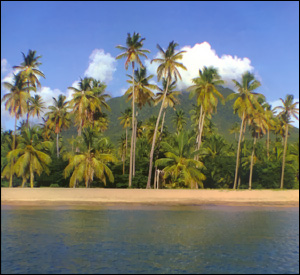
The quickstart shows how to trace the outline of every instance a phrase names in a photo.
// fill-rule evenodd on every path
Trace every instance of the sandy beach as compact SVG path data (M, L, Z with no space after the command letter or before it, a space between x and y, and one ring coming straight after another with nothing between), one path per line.
M201 205L205 204L228 205L279 206L299 206L299 190L285 190L281 191L275 190L200 190L173 189L175 190L160 189L156 190L152 189L148 190L142 189L90 189L80 188L76 189L70 188L1 188L1 205L43 205L94 204L142 204L165 205Z

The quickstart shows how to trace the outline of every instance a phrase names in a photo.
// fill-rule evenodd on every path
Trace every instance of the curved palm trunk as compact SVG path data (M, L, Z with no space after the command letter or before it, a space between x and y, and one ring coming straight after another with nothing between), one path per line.
M284 176L285 162L287 147L288 131L288 124L286 124L285 138L284 147L283 157L282 162L282 166L281 181L280 188L283 189L284 180Z
M249 190L251 190L252 186L252 180L253 168L254 156L255 150L256 138L256 134L254 138L252 153L251 158L250 172L249 179Z
M132 186L132 182L133 166L133 156L134 132L134 117L135 111L134 107L135 107L134 101L135 97L134 90L134 63L132 63L132 69L133 69L132 73L133 85L132 108L132 129L131 142L130 155L130 159L129 176L129 188L133 187Z
M202 137L204 125L205 120L205 116L206 114L204 110L203 112L201 126L200 132L199 134L199 138L197 150L199 150L202 142Z
M24 188L26 183L26 177L24 175L22 178L22 188Z
M146 188L149 189L151 188L151 183L152 169L153 159L155 143L157 133L161 115L164 107L164 104L167 92L169 85L170 80L168 76L166 88L164 92L164 96L163 99L159 113L157 120L156 125L154 132L154 134L152 144L150 155L149 170L148 179Z
M240 131L238 146L237 153L236 164L235 177L234 182L233 189L236 189L238 174L239 164L240 148L242 135L244 122L245 114L245 113L244 111L242 118L241 126Z

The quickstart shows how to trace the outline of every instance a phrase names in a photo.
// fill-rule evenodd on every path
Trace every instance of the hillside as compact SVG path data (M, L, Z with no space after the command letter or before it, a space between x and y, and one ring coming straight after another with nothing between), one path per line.
M104 134L109 137L115 145L120 137L125 131L120 124L118 117L120 117L122 112L131 105L127 100L126 96L111 98L108 102L111 108L111 112L107 112L109 120L109 128ZM212 121L215 125L218 133L224 136L229 142L235 137L229 133L229 130L235 122L240 123L241 119L237 115L233 113L232 101L226 102L223 106L220 101L217 108L217 113L212 115ZM192 110L195 99L189 99L189 93L183 91L179 98L181 104L175 107L184 111L187 118L187 124L185 129L190 129L191 127L190 110ZM157 106L150 106L147 104L142 110L138 110L138 120L144 121L153 115L158 115L160 104ZM172 121L175 111L172 109L168 108L166 115L166 126L168 127L168 131L175 132L175 130ZM299 129L293 127L290 131L289 143L299 140ZM76 136L77 134L75 127L72 127L62 134L69 139L72 135ZM217 88L225 98L233 92L231 89L220 87Z

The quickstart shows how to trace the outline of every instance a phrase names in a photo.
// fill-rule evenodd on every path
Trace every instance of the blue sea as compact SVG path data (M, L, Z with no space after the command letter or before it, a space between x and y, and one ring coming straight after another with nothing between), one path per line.
M1 213L1 274L114 274L118 273L143 274L155 273L162 274L299 274L299 207L278 207L204 206L150 206L108 205L106 206L50 206L45 207L21 206L2 206Z

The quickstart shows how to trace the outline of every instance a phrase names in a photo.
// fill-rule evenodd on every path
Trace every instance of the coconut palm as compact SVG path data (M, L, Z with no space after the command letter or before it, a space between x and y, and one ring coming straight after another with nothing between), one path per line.
M128 96L128 100L132 99L133 95L133 86L134 88L135 99L134 101L140 109L147 103L150 105L150 104L153 100L154 94L151 90L156 90L158 89L157 85L151 84L149 82L153 76L154 75L147 76L147 73L146 68L140 68L134 71L134 81L130 75L127 76L131 79L126 81L130 84L136 83L132 86L124 93ZM133 166L132 173L134 177L135 175L135 158L136 144L136 140L137 132L136 134L137 122L137 118L135 118L135 123L133 129L134 140L133 145ZM136 112L136 117L138 116L138 112Z
M47 107L50 111L45 114L48 118L47 122L48 126L50 129L54 129L54 131L56 135L56 140L57 158L59 158L59 134L62 130L63 129L67 129L70 125L71 120L68 111L68 106L69 102L65 100L67 96L60 94L58 98L59 99L57 99L53 97L54 103L54 105Z
M180 102L178 98L177 97L182 93L178 91L174 91L174 90L176 87L176 81L174 81L170 84L169 84L165 99L164 104L164 109L163 114L161 132L163 129L165 118L167 107L170 107L174 109L175 111L175 105L180 104ZM164 96L164 92L166 89L167 84L167 80L164 78L162 78L162 83L163 89L159 88L159 92L157 94L156 92L155 105L156 105L163 100Z
M278 109L282 111L277 115L281 117L284 123L285 129L284 149L282 161L282 165L281 182L280 187L282 190L284 182L284 177L285 161L287 148L288 132L288 128L289 124L291 121L291 117L293 117L298 120L299 108L295 107L300 103L298 102L294 102L293 104L294 99L293 95L287 94L285 99L284 101L281 97L280 99L284 107L280 106L276 107L275 110L277 110Z
M198 183L203 189L203 182L206 177L202 173L200 169L205 168L202 162L193 159L193 153L194 155L193 148L194 137L189 138L188 133L184 132L180 132L179 134L176 134L174 144L170 144L162 141L161 147L167 152L165 154L166 158L161 158L156 161L155 165L164 167L163 171L164 173L164 178L166 179L170 176L173 187L177 185L181 186L188 186L193 188L194 183Z
M258 106L257 97L260 94L253 92L256 89L261 85L259 81L255 79L254 75L249 72L247 72L242 75L242 80L240 84L237 80L232 80L234 83L238 91L237 93L233 93L228 96L227 99L228 100L236 99L233 105L234 113L238 113L238 115L242 118L239 137L237 153L236 164L235 178L234 180L233 189L236 189L238 175L239 165L239 160L241 143L243 130L247 115L249 115L255 108L255 106Z
M258 138L262 137L267 131L268 127L268 123L266 114L264 110L259 111L257 110L251 114L252 116L250 124L252 129L253 143L253 145L251 157L250 171L249 180L249 190L251 190L252 186L252 178L254 161L255 147L257 139Z
M27 56L22 52L23 58L23 62L18 66L14 66L13 68L21 71L20 74L28 83L34 87L39 86L37 87L41 87L41 85L38 79L38 76L45 78L45 76L38 68L42 63L41 64L38 60L43 56L36 56L36 52L35 50L33 51L29 49Z
M108 178L110 182L113 182L114 180L113 174L107 165L108 162L115 162L115 158L110 154L101 153L94 149L95 132L88 126L83 133L83 139L86 146L86 150L70 157L69 159L69 163L65 169L64 172L65 179L71 175L70 180L70 187L75 187L76 182L84 181L87 189L90 185L94 179L94 177L100 179L106 185L106 178Z
M151 186L152 166L153 160L154 150L158 128L160 121L161 115L164 108L165 100L170 83L172 83L172 78L174 78L177 82L177 78L182 79L178 69L186 70L186 67L182 64L177 61L182 59L182 54L186 51L180 51L175 54L175 48L179 45L173 41L169 43L169 46L165 52L158 44L157 47L161 53L161 58L152 59L151 63L154 62L159 63L157 70L157 74L158 82L163 76L167 80L166 89L165 89L160 110L158 116L154 132L153 138L150 155L149 170L147 185L148 190Z
M122 124L124 129L125 128L126 133L125 150L125 159L127 155L128 136L128 131L127 129L131 126L132 110L131 108L128 108L123 112L120 113L122 114L118 119L122 120L120 122L121 126Z
M177 131L178 135L181 132L184 126L185 124L186 126L186 117L184 111L182 109L175 111L175 116L173 118L173 122Z
M150 51L145 49L142 49L145 38L141 38L140 34L134 32L132 36L128 33L126 41L126 47L119 45L115 47L125 52L116 57L116 59L126 58L125 64L125 68L127 71L129 63L131 63L132 67L132 98L135 99L135 89L134 87L135 83L134 74L135 62L136 62L141 66L139 67L143 67L143 65L140 59L140 56L147 58L147 57L145 53L150 53ZM132 184L133 164L133 159L134 131L132 131L131 142L130 158L129 177L129 186L130 188ZM132 124L134 127L135 123L135 104L133 99L132 101Z
M93 116L96 111L102 111L102 106L108 109L110 108L105 101L106 95L104 95L101 87L97 87L93 78L86 77L80 80L78 84L78 88L72 87L67 88L75 92L72 95L73 99L69 102L69 106L74 110L71 112L75 114L75 123L78 127L78 136L81 136L82 130L84 126L89 124L93 124Z
M46 141L42 143L38 135L38 131L37 127L35 127L31 129L26 129L22 132L19 141L18 148L8 153L8 159L16 158L16 162L14 165L14 172L19 176L26 178L29 172L30 181L30 185L32 189L34 186L34 173L37 173L39 175L43 172L50 173L49 167L51 160L50 156L44 151L51 147L51 142Z
M197 105L200 106L200 112L198 122L198 127L197 150L199 150L201 145L202 131L203 133L204 122L206 114L210 114L217 109L218 100L217 97L224 100L222 94L217 90L216 85L220 85L224 83L219 74L217 68L204 66L203 70L199 70L199 77L192 79L194 85L190 86L187 90L191 92L190 97L196 96L197 100Z
M27 111L27 102L30 96L28 91L35 90L35 88L33 87L28 87L27 82L25 82L23 78L18 74L19 75L14 75L14 80L13 84L12 84L8 82L4 82L3 85L8 91L9 89L9 93L5 94L2 99L1 102L5 102L5 109L9 111L10 115L15 117L14 134L13 149L15 149L16 135L16 128L17 120L24 115Z
M40 118L41 114L45 108L45 103L42 99L40 95L35 95L34 97L30 97L28 101L28 106L27 121L31 115L33 117L35 116L38 118ZM27 123L28 125L28 120Z

